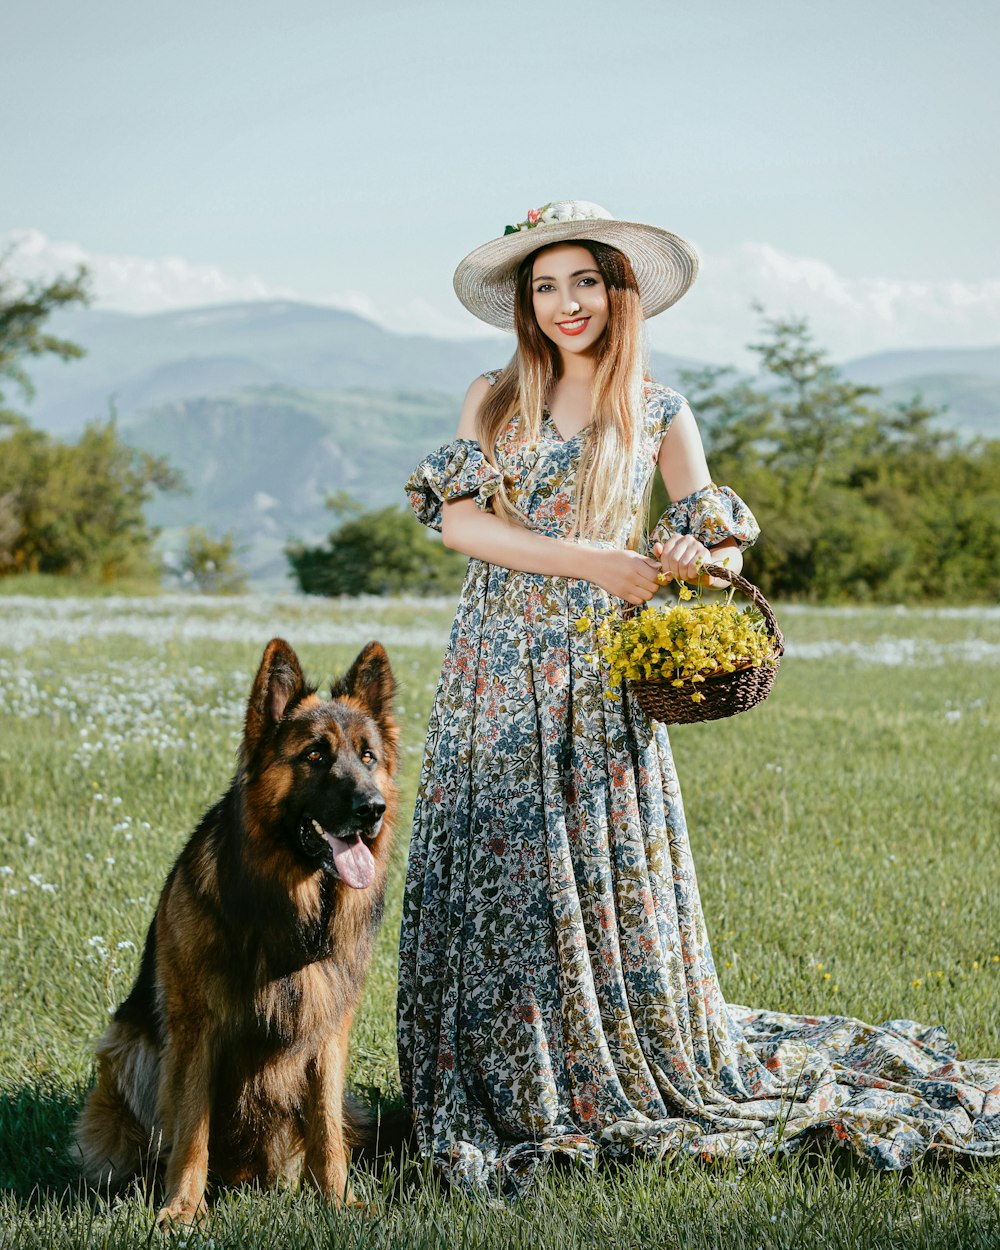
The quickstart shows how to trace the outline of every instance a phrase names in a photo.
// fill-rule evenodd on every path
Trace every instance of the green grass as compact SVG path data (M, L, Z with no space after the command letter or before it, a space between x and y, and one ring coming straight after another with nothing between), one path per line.
M416 785L423 733L452 611L443 603L242 598L189 600L164 595L149 600L0 599L0 1232L0 1248L147 1245L154 1208L136 1193L111 1201L82 1191L65 1147L91 1073L93 1040L128 989L163 876L203 810L225 789L232 770L244 701L264 644L273 633L288 638L315 679L339 673L370 636L385 640L400 683L404 742L401 835L385 923L352 1044L352 1080L359 1088L398 1094L393 1024L396 949L406 826ZM1000 945L995 900L999 895L1000 613L794 610L780 616L791 646L770 701L743 718L673 730L704 906L725 994L730 1001L799 1012L849 1014L876 1021L902 1016L945 1025L965 1056L1000 1055ZM548 1174L523 1203L505 1209L441 1192L420 1166L356 1179L368 1213L330 1213L308 1194L232 1191L219 1194L206 1230L178 1238L193 1246L467 1246L864 1247L1000 1246L1000 1164L918 1168L909 1176L873 1174L835 1158L757 1163L742 1173L690 1163ZM883 662L868 663L851 649L859 641Z
M51 598L64 598L82 595L103 598L114 596L148 596L162 593L162 579L151 571L148 575L125 578L115 578L111 583L95 576L71 576L62 574L30 573L0 576L0 597L13 596L31 596Z

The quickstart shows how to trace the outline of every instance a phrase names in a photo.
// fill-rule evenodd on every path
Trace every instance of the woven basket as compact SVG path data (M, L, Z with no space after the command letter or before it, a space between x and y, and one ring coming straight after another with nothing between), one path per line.
M669 680L629 682L641 707L653 719L670 724L692 723L726 718L748 710L765 699L771 691L784 648L784 639L769 603L758 589L745 579L720 565L705 564L703 571L728 583L745 594L762 613L773 644L773 662L755 666L747 665L730 672L721 671L705 677L703 682L674 687ZM703 701L694 702L690 696L696 689L704 695ZM630 607L623 615L632 616L636 610Z

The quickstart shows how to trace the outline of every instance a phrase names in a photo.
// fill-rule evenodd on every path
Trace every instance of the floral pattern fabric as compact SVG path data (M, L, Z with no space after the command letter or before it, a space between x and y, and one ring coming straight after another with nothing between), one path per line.
M398 1038L401 1079L421 1150L452 1180L495 1194L518 1194L542 1161L558 1152L593 1164L599 1152L748 1158L761 1151L793 1151L818 1138L838 1139L879 1167L900 1169L928 1150L1000 1155L1000 1061L958 1061L944 1033L902 1019L875 1026L845 1017L800 1017L727 1004L720 992L665 726L649 721L629 693L613 701L591 631L578 632L577 618L621 610L621 604L589 581L519 572L471 559L429 721L414 816L403 909L399 969ZM561 538L572 535L574 478L586 432L565 441L546 415L540 440L524 441L515 416L499 440L495 469L474 440L457 440L425 457L405 486L418 516L439 527L441 500L476 494L482 507L501 480L531 529ZM694 532L711 544L731 535L745 546L758 534L752 514L729 488L711 486L670 507L656 532ZM650 386L635 456L634 495L637 510L669 423L685 401L668 387ZM625 533L601 540L624 546Z
M661 541L674 534L692 534L707 547L712 547L734 537L742 550L753 543L759 535L759 527L753 515L742 500L728 486L709 485L670 505L658 521L649 537L649 544Z

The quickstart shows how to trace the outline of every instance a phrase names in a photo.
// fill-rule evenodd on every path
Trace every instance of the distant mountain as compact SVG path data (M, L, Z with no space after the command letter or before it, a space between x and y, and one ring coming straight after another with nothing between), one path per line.
M886 352L850 359L839 367L852 381L880 386L886 386L911 379L943 375L953 375L961 377L980 377L1000 380L1000 346L988 346L979 348L957 349L928 349Z
M51 319L51 330L83 345L88 353L82 360L65 363L43 358L31 367L38 395L28 414L35 424L52 431L74 431L95 416L106 416L110 396L123 416L163 402L223 394L250 384L272 383L309 389L390 388L401 386L456 393L480 371L504 362L512 342L503 338L457 341L394 334L347 311L280 301L266 301L140 316L87 310L66 310Z
M405 504L403 484L415 464L431 449L454 438L460 399L433 392L363 390L321 393L274 386L247 390L235 396L174 402L123 423L123 435L134 445L167 457L184 475L190 493L158 496L149 508L151 522L164 528L164 546L180 546L179 530L196 522L216 534L232 531L243 550L240 559L257 580L283 584L288 572L282 549L290 536L316 542L332 528L334 518L325 507L326 497L335 490L347 490L368 508Z
M981 437L1000 438L1000 346L964 349L925 349L874 354L849 360L839 367L851 381L881 387L883 398L890 402L905 402L918 395L927 403L948 410L941 416L941 423L966 438Z
M50 318L51 332L81 344L88 354L69 363L42 357L30 369L38 395L27 411L33 423L52 432L71 433L94 417L107 416L110 399L123 417L167 402L228 394L247 386L275 384L310 390L390 389L394 387L461 395L478 372L505 364L513 349L513 337L501 335L465 340L399 335L347 311L283 301L264 301L138 316L85 309L64 310ZM699 362L658 354L653 361L657 377L666 381Z
M882 386L882 397L891 402L905 402L918 395L929 405L948 408L938 422L968 439L979 437L1000 439L1000 377L994 378L983 376L944 373L914 376Z

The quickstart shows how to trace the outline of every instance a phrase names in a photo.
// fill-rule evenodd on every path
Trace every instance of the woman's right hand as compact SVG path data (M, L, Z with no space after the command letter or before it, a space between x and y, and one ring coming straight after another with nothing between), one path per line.
M601 587L610 594L636 606L647 602L660 587L655 575L661 570L657 562L633 550L595 549L588 553L587 580Z

